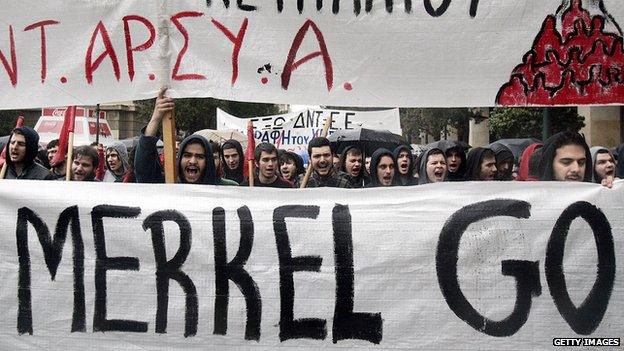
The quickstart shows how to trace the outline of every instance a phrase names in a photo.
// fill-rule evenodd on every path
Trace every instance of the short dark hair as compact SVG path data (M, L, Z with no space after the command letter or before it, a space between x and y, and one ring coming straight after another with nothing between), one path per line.
M219 144L217 142L210 140L209 143L213 154L218 152L219 153L221 152L221 148Z
M256 162L259 162L262 152L265 152L270 154L275 153L277 156L277 149L273 144L266 142L264 142L257 145L254 151L254 158Z
M58 146L59 144L59 139L52 139L46 146L46 150L50 150L50 149Z
M84 145L75 148L73 154L73 160L84 156L90 158L94 169L98 168L99 162L99 156L97 150L93 147L88 145Z
M362 156L363 154L363 152L358 148L356 147L352 147L348 149L345 156L351 155L354 156Z
M328 139L324 137L316 137L311 140L308 145L308 153L311 158L312 154L312 148L316 148L328 146L331 147L331 145Z
M445 158L446 156L445 154L441 149L435 148L428 152L427 158L434 155L443 155ZM427 161L428 163L428 160Z

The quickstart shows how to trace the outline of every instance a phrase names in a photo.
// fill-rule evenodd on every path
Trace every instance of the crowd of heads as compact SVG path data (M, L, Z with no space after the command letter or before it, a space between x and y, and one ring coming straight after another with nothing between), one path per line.
M408 145L399 145L393 150L379 147L368 155L364 152L371 149L358 144L341 145L339 151L326 137L313 138L308 145L309 177L305 177L306 170L303 157L297 152L278 149L273 144L264 142L256 146L249 164L245 164L245 155L242 144L234 139L221 142L209 140L198 134L189 135L179 143L177 157L177 182L182 183L247 186L252 180L254 186L286 188L309 187L331 187L354 188L408 186L446 182L469 181L568 181L601 183L612 182L614 177L622 176L624 165L617 163L617 155L623 151L624 143L616 154L605 147L596 146L590 149L581 134L573 132L561 132L540 143L532 144L525 148L520 157L516 157L507 146L496 142L487 146L468 149L460 143L450 142L427 148L417 157ZM21 127L14 129L6 146L7 179L27 179L88 181L156 183L164 181L163 160L156 147L157 137L152 135L142 135L136 148L127 149L123 142L115 142L107 147L88 145L75 147L69 167L66 160L58 157L60 141L52 140L43 150L39 145L39 135L30 127ZM65 176L68 169L71 176Z

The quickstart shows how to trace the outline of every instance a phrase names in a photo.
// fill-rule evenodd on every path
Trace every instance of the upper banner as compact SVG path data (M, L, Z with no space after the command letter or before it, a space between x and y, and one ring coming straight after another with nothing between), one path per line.
M105 184L70 182L4 181L0 182L0 350L42 349L67 350L168 350L315 349L542 350L578 341L579 345L619 346L624 330L624 283L621 266L624 256L624 181L617 181L611 190L596 184L499 182L435 184L401 188L352 190L327 188L299 190L182 185Z
M497 105L572 105L624 103L624 55L620 22L624 21L624 3L620 0L521 0L510 2L494 0L355 0L311 1L257 0L175 0L102 0L78 1L0 0L0 109L48 106L83 105L154 97L161 86L168 86L172 97L210 97L241 101L340 106L417 107L481 107Z
M240 118L229 114L217 108L217 130L237 130L246 135L247 130L247 124L249 120L253 122L255 139L260 142L270 142L278 148L292 151L307 150L307 146L310 140L321 135L325 120L329 117L333 118L329 133L330 134L337 130L346 130L360 128L380 130L387 130L398 135L402 135L400 120L399 109L391 109L375 111L357 111L322 109L318 108L271 116L255 117L248 119Z

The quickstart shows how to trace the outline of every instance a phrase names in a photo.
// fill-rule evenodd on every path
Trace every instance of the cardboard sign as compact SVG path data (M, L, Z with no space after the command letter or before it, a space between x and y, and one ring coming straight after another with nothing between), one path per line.
M477 349L484 350L543 349L573 343L615 346L624 332L621 316L624 306L622 270L619 264L624 258L624 182L618 181L611 190L595 184L490 182L486 183L451 183L384 189L306 189L300 190L179 185L106 184L71 182L1 181L0 186L0 277L0 348L4 350L31 349L191 349L322 349Z
M239 101L304 104L330 106L424 107L480 107L498 105L557 105L624 104L624 58L621 23L624 19L624 3L619 0L519 0L510 5L502 1L413 0L293 1L274 0L244 1L164 0L146 3L138 0L111 0L42 2L34 0L12 1L4 0L0 20L0 109L46 106L89 105L102 102L135 100L154 97L161 86L168 86L172 97L211 97Z

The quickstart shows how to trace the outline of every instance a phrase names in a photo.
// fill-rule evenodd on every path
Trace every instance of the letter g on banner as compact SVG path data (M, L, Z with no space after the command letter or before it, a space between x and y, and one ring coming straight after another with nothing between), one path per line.
M512 313L503 320L495 321L484 316L474 309L461 290L458 279L457 268L459 245L462 235L470 224L487 218L499 216L507 216L517 218L530 218L530 204L524 201L505 199L497 199L477 203L466 206L454 213L446 222L440 234L436 257L436 267L439 285L446 301L453 312L477 331L493 336L510 336L516 333L527 321L532 302L531 297L541 295L541 288L539 274L539 261L505 260L501 262L502 274L515 277L517 296Z

